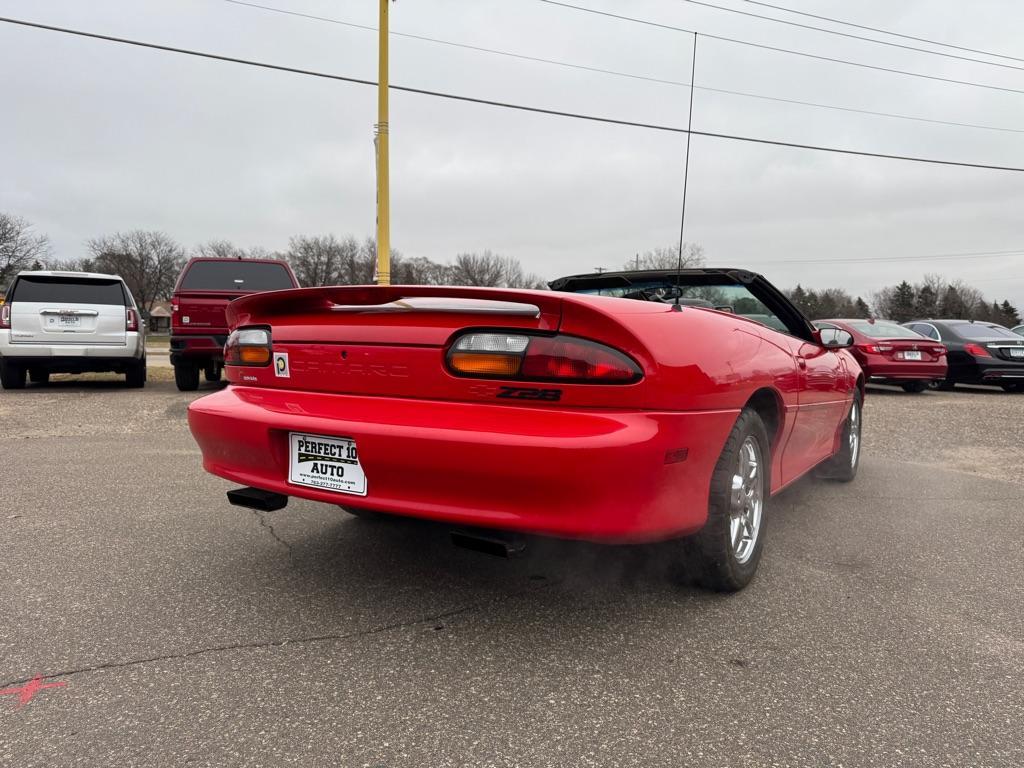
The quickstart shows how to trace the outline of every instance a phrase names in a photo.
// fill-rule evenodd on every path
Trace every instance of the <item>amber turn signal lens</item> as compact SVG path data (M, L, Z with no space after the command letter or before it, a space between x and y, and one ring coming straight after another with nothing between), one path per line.
M265 347L239 347L239 358L242 365L265 365L269 364L271 356L270 350Z
M518 374L522 359L519 355L474 353L461 353L455 352L450 359L450 365L457 372L476 375L505 376L514 376Z

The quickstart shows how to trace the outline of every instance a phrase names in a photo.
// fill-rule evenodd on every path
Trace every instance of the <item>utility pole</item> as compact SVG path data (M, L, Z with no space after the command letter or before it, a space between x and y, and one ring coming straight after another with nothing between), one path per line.
M389 93L388 48L389 37L388 10L389 0L379 0L379 63L378 86L378 119L375 136L377 188L377 235L376 239L377 259L377 285L390 285L390 221L389 188Z

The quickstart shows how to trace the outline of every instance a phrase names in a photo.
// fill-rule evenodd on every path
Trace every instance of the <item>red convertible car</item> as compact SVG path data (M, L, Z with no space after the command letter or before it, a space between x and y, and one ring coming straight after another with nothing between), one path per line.
M263 510L280 509L293 496L342 506L356 513L374 512L432 519L465 528L624 543L668 541L688 579L718 590L739 590L752 579L762 552L768 498L811 470L844 482L855 477L859 460L864 377L845 348L853 339L835 334L827 346L806 318L764 278L740 269L700 269L573 276L555 281L549 291L414 286L309 288L256 294L231 302L225 360L230 387L192 402L188 418L208 472L246 486L227 493L232 503Z

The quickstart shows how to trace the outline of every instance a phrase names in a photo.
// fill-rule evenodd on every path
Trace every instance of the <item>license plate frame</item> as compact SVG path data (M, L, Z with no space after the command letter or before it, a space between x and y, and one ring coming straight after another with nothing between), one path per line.
M922 352L918 350L909 350L903 352L903 359L909 361L921 361L923 358Z
M1019 347L1017 348L1012 348L1008 350L1010 357L1016 359L1024 359L1024 347Z
M289 432L289 457L288 482L293 485L308 487L345 495L366 496L368 492L368 485L365 471L360 462L355 438L295 432Z
M77 315L66 313L62 313L58 315L58 325L62 328L77 328L81 326L81 317Z

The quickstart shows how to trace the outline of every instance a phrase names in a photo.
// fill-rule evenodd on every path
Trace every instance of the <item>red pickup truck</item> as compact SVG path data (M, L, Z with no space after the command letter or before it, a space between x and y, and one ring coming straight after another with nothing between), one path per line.
M174 368L176 385L181 392L198 389L200 370L204 373L206 380L212 382L220 381L223 365L223 348L228 335L226 312L228 303L237 298L254 293L299 287L294 274L286 262L278 260L198 257L190 260L179 275L172 298L170 360Z

